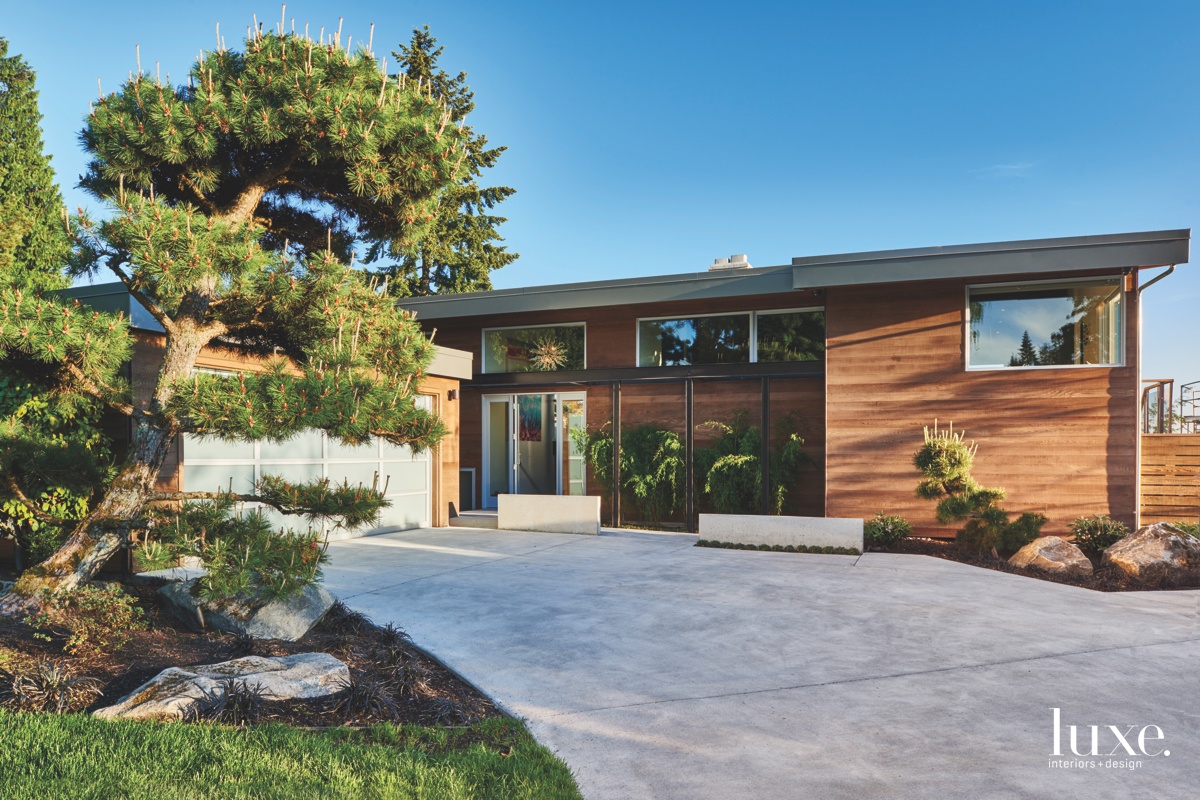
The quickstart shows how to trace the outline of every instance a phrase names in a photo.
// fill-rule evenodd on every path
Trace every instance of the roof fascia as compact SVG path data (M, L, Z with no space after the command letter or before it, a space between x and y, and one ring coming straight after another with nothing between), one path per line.
M1149 267L1185 263L1189 260L1190 229L970 245L949 247L810 257L793 259L793 289L803 289L940 279L1078 272Z

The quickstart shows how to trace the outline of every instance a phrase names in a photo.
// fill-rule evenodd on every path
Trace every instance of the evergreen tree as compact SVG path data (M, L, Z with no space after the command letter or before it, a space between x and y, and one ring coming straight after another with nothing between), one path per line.
M54 378L62 397L91 398L130 418L134 429L127 455L104 492L53 555L24 574L0 607L11 615L38 606L43 589L70 589L87 580L148 521L147 504L213 498L209 493L160 494L154 483L174 439L185 432L234 441L283 441L304 430L319 429L344 444L360 444L374 437L420 449L435 444L445 431L437 418L415 405L416 388L432 356L432 346L412 317L337 256L359 237L414 244L430 230L437 194L463 174L462 134L427 85L389 76L366 50L350 53L336 36L325 42L282 31L252 31L241 54L222 48L200 56L187 87L175 87L140 72L94 106L82 138L93 157L84 184L113 207L114 217L98 224L84 215L73 220L70 276L112 272L165 329L162 360L153 390L145 400L135 400L118 376L132 349L127 319L79 308L19 287L0 288L0 356L26 359ZM260 481L253 495L214 498L259 502L310 520L337 519L353 525L369 520L384 502L376 489L288 483L277 478ZM197 356L210 343L267 359L266 371L231 378L194 372ZM43 438L43 432L14 420L0 447ZM303 568L316 574L310 540L295 538ZM260 530L245 530L238 539L268 549ZM327 220L336 223L336 232L317 231Z
M63 203L48 157L43 152L41 121L35 86L35 73L21 56L8 54L9 43L0 37L0 281L14 281L45 288L58 288L66 285L61 272L69 250L69 242L62 217Z
M1010 358L1010 366L1035 366L1039 364L1038 353L1032 342L1028 329L1023 332L1022 340L1018 352Z
M480 187L478 181L484 170L493 167L506 147L489 147L486 137L463 125L467 171L457 183L448 187L439 198L432 232L416 249L406 252L376 244L367 257L371 262L389 255L397 261L379 270L388 276L390 289L396 296L420 296L443 292L459 292L491 290L491 272L515 261L519 254L507 252L497 229L506 219L489 212L516 191L508 186ZM411 41L393 53L408 80L432 86L434 95L444 99L453 121L461 124L475 107L474 94L466 83L466 72L460 72L452 77L437 64L443 50L426 27L414 30Z

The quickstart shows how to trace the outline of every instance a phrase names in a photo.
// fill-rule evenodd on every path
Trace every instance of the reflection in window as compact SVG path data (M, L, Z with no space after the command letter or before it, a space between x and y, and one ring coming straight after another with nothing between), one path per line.
M742 314L659 320L643 320L639 322L639 366L679 366L703 364L749 363L749 344L750 314Z
M824 360L825 348L825 319L823 311L803 311L799 312L771 313L763 312L757 313L757 362L791 362Z
M969 291L969 365L975 367L1009 367L1083 365L1116 365L1122 362L1122 310L1123 296L1120 278L1094 282L975 288Z
M547 372L561 370L578 370L584 368L585 329L583 325L570 325L511 329L485 330L483 336L483 373Z

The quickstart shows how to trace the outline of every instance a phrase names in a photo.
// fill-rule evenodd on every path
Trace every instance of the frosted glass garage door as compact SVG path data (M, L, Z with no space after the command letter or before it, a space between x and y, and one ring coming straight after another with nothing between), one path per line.
M352 485L370 486L376 474L391 505L383 510L376 530L427 527L431 524L431 483L432 459L430 450L415 455L408 446L397 446L378 440L360 447L349 447L332 440L320 431L309 431L281 443L229 443L216 439L184 435L182 481L184 491L203 491L230 490L241 493L251 493L255 482L263 475L278 475L290 481L302 481L325 477L338 484L347 481ZM278 526L297 528L304 524L301 517L286 517L270 508L264 511ZM419 396L417 405L427 410L431 408L431 397ZM359 535L369 531L361 529L349 535ZM335 532L335 537L348 534Z

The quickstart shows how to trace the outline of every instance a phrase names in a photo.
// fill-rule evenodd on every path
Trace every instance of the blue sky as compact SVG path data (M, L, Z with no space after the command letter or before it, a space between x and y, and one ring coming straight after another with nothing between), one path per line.
M344 16L344 33L364 41L373 22L378 53L407 40L412 27L427 24L446 47L443 67L468 72L479 103L472 124L509 149L492 179L519 189L503 208L507 241L523 258L496 275L497 287L700 270L716 257L745 252L756 266L787 263L793 256L989 241L1191 227L1200 221L1200 102L1200 3L1008 2L633 3L411 2L288 3L287 18L333 29ZM38 69L48 146L69 204L95 205L73 186L85 162L74 139L99 79L112 92L134 66L134 46L141 45L143 67L182 77L200 48L212 48L217 21L232 47L255 14L272 26L280 17L279 3L37 3L2 0L0 33ZM1144 375L1200 380L1200 265L1184 267L1145 294Z

